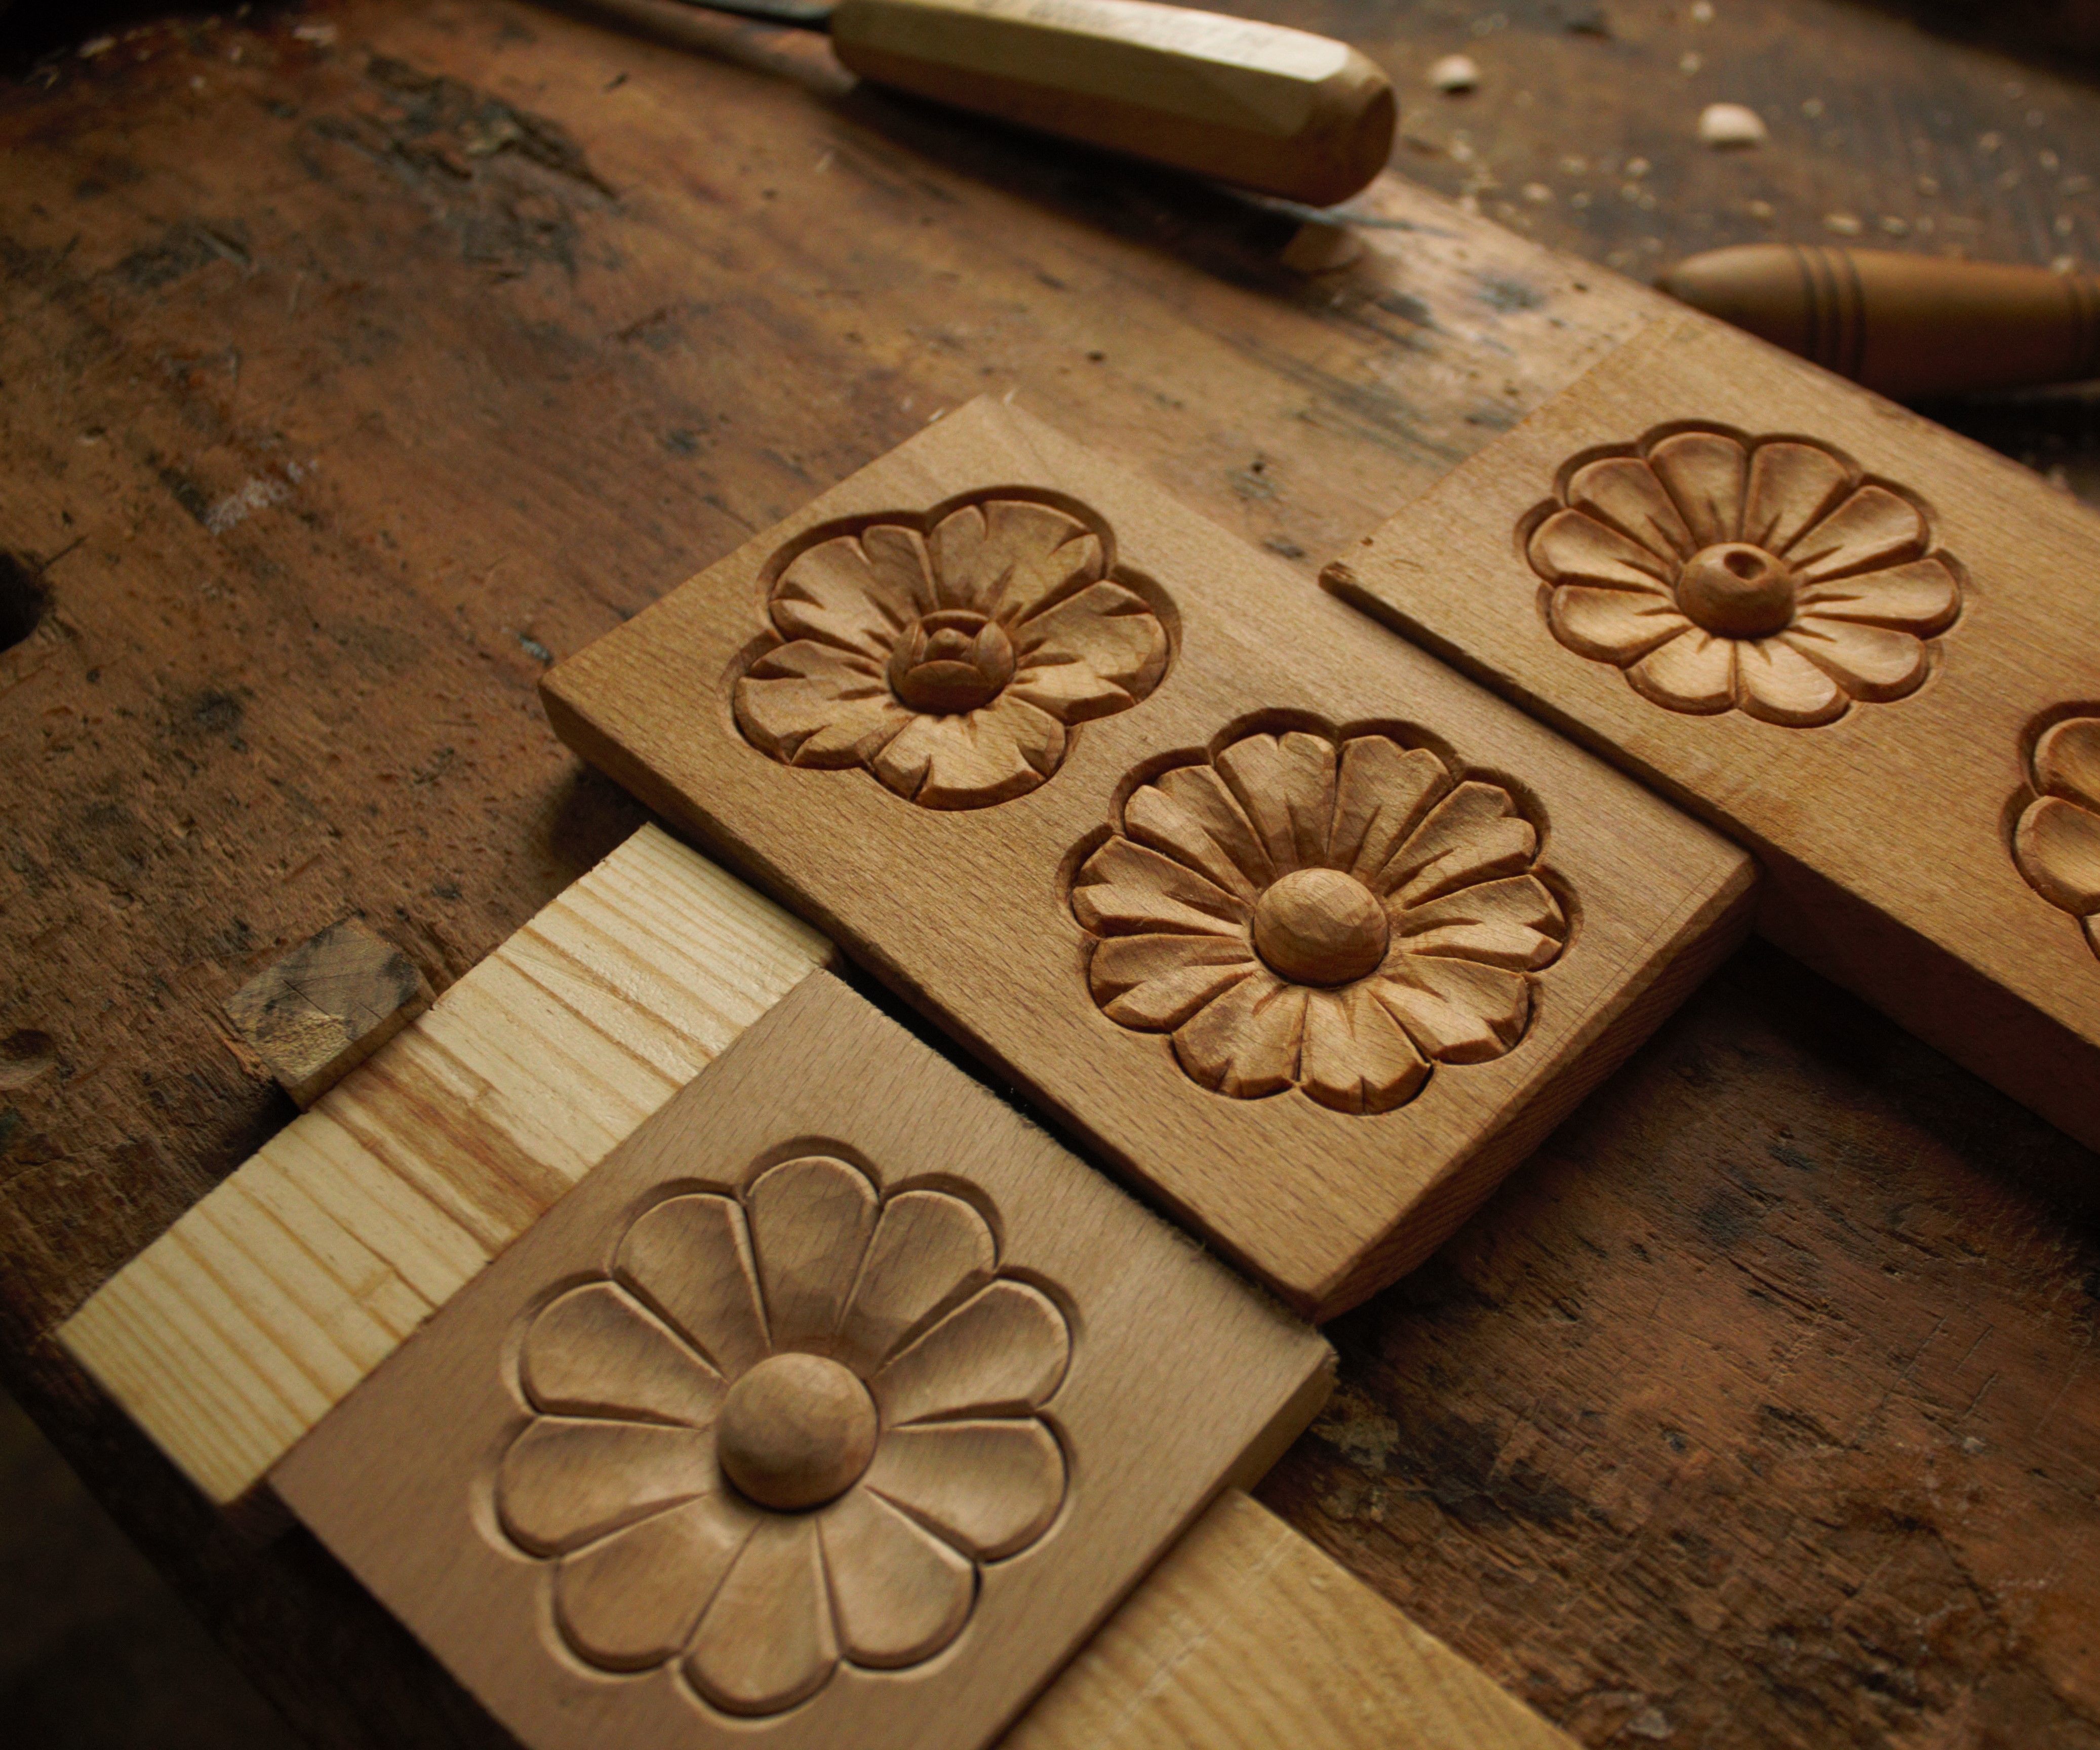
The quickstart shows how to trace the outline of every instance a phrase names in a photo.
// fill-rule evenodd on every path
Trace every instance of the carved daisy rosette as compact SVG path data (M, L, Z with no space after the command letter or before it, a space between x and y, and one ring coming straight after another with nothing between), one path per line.
M988 496L934 517L927 530L905 515L880 518L793 552L767 592L770 641L734 685L733 712L745 738L778 760L799 767L864 767L892 791L930 809L967 809L999 803L1035 789L1058 769L1079 724L1131 708L1152 692L1167 666L1167 629L1143 594L1115 575L1108 530L1046 503Z
M1115 828L1076 871L1070 905L1090 939L1087 976L1094 1000L1110 1019L1132 1030L1167 1034L1181 1069L1200 1085L1234 1098L1260 1098L1296 1088L1321 1105L1348 1114L1392 1111L1418 1094L1437 1065L1480 1064L1511 1051L1528 1030L1534 975L1560 954L1567 919L1537 869L1538 832L1505 788L1456 776L1437 754L1378 732L1340 737L1294 730L1241 736L1205 762L1169 769L1131 792Z
M812 1155L768 1167L736 1196L699 1192L673 1196L640 1214L619 1240L610 1276L568 1288L530 1316L518 1347L516 1386L530 1417L502 1454L494 1487L497 1521L520 1551L547 1564L553 1624L576 1657L607 1674L672 1669L704 1702L734 1716L776 1714L815 1694L841 1664L892 1671L929 1660L961 1634L977 1598L982 1565L1012 1557L1040 1539L1058 1514L1067 1481L1065 1453L1041 1412L1063 1379L1072 1346L1067 1320L1043 1289L998 1270L998 1245L983 1214L959 1196L923 1187L881 1195L865 1172L836 1158Z
M2023 809L2014 830L2013 850L2016 864L2027 880L2046 901L2078 919L2087 943L2100 956L2100 716L2083 716L2058 721L2038 737L2031 757L2029 775L2036 798Z
M1794 439L1745 439L1722 430L1679 430L1630 454L1612 455L1576 468L1528 540L1529 561L1546 585L1546 617L1558 641L1582 656L1619 667L1636 691L1673 711L1710 715L1735 709L1771 724L1802 728L1833 722L1857 702L1891 702L1916 691L1930 670L1930 640L1952 624L1961 609L1961 577L1918 505L1820 444Z

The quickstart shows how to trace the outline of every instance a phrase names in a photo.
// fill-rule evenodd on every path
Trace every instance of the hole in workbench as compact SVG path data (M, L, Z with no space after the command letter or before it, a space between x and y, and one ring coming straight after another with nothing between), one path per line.
M16 554L0 550L0 651L9 649L29 638L51 606L51 593L38 568Z

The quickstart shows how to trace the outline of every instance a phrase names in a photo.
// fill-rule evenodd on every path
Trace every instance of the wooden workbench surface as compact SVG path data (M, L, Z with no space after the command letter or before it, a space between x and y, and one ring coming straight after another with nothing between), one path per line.
M0 620L37 623L0 660L0 1362L7 1382L280 1705L320 1743L396 1746L487 1740L474 1709L311 1541L228 1530L58 1355L48 1333L99 1281L292 1116L214 1006L285 945L357 910L447 984L633 827L639 811L554 742L532 696L540 671L942 412L987 390L1017 401L1312 573L1646 320L1649 293L1489 223L1497 216L1624 265L1847 213L1899 244L2041 260L2081 251L2096 213L2077 148L2100 160L2100 99L2050 75L1811 0L1700 17L1677 5L1387 10L1323 0L1259 10L1357 40L1400 77L1410 113L1398 164L1483 214L1388 180L1361 204L1386 222L1352 267L1305 279L1277 264L1296 222L1217 193L849 89L817 40L725 25L708 59L510 0L346 1L262 18L156 24L32 73L0 96ZM1589 1743L2100 1746L2100 1254L2094 1159L1766 948L1736 959L1424 1269L1335 1325L1343 1389L1264 1490L1271 1505L1537 1708ZM1966 417L2080 487L2080 403ZM1774 130L1765 154L1723 159L1689 143L1700 103L1758 102ZM1422 83L1427 60L1458 48L1482 64L1480 91L1445 99Z

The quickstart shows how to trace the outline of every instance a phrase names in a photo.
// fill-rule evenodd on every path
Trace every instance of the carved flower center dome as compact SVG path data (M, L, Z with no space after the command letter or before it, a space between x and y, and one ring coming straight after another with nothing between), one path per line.
M1728 541L1705 548L1684 564L1677 584L1678 605L1696 625L1717 636L1756 640L1783 632L1793 622L1796 609L1797 580L1792 566L1756 544Z
M994 699L1014 676L1017 658L1008 634L998 622L973 610L952 609L926 614L898 637L889 663L889 680L898 699L910 709L940 715L964 712L979 708Z
M1264 889L1255 906L1252 924L1253 941L1262 959L1279 976L1298 985L1337 986L1367 976L1382 963L1388 950L1390 928L1385 907L1363 882L1342 871L1314 866L1285 875Z
M763 1506L788 1512L810 1508L835 1499L858 1479L871 1461L879 1431L877 1413L867 1388L852 1371L835 1360L792 1351L764 1359L736 1381L725 1399L717 1427L717 1449L722 1470L740 1492Z

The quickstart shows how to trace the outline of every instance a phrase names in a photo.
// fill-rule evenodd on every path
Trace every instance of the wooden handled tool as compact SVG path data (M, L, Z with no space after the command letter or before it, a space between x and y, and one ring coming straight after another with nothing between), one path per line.
M2080 379L2100 374L2100 279L2088 274L1811 245L1751 245L1722 249L1689 258L1660 276L1661 289L1690 305L1885 395L1901 400Z
M1143 0L708 0L708 8L829 33L839 60L862 77L921 96L1251 189L1321 205L1341 201L1364 187L1387 163L1397 121L1391 82L1370 60L1344 43L1303 31ZM599 10L655 26L677 9L655 0L591 0Z

